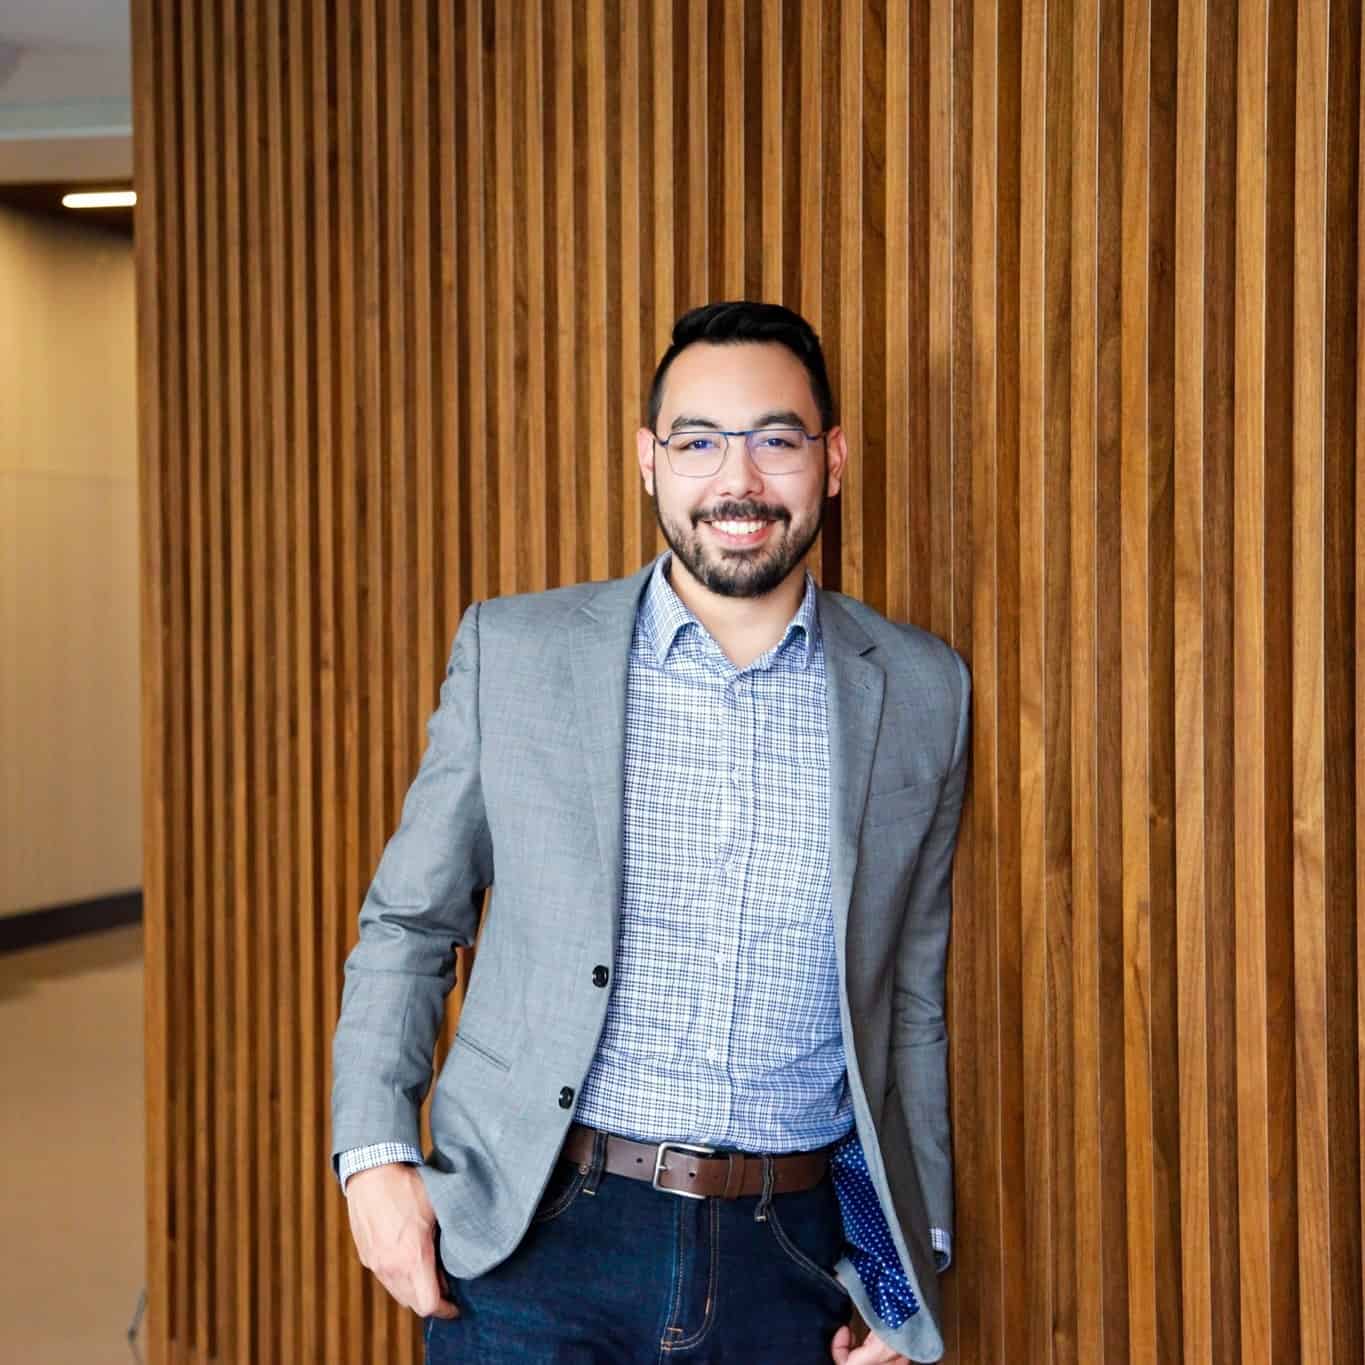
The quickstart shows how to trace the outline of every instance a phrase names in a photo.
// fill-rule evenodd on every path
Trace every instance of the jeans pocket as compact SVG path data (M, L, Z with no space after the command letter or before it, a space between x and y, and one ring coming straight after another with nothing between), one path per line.
M769 1206L766 1221L781 1252L795 1265L825 1288L847 1299L848 1293L833 1272L842 1250L842 1222L832 1189L823 1184L815 1190L776 1197Z
M581 1191L586 1180L587 1173L580 1165L561 1160L555 1165L532 1220L534 1224L546 1224L562 1215L573 1203Z

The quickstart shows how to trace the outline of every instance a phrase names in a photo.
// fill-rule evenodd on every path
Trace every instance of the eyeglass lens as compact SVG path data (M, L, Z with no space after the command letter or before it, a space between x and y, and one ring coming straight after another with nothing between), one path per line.
M795 472L803 467L807 459L808 437L803 430L786 427L768 427L744 433L749 456L760 471L771 474ZM728 451L729 435L709 429L673 431L666 444L675 473L701 476L713 474L720 469Z

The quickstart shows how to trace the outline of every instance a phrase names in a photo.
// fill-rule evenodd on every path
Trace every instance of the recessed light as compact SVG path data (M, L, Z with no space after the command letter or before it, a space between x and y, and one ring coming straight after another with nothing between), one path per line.
M136 192L131 190L103 192L82 192L65 194L62 199L63 206L76 209L132 207L136 204Z

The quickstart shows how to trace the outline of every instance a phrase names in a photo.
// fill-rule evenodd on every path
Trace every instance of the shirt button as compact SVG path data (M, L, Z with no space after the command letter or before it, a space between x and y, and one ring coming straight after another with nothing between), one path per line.
M594 967L592 974L592 981L595 986L601 988L607 985L609 978L609 969L604 965L598 965Z
M708 1049L706 1055L709 1061L714 1062L718 1061L718 1050L713 1047Z
M729 965L729 960L727 955L723 952L718 952L715 956L716 964L723 969Z
M574 1091L571 1087L565 1086L560 1090L558 1101L560 1107L567 1110L571 1107L574 1097Z

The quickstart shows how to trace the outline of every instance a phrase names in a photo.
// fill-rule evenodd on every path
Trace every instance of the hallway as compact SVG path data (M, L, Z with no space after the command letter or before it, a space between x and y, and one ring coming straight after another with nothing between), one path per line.
M0 1150L3 1154L4 1216L0 1247L0 1358L13 1365L120 1365L141 1359L125 1338L144 1280L143 982L142 929L137 924L0 956Z

